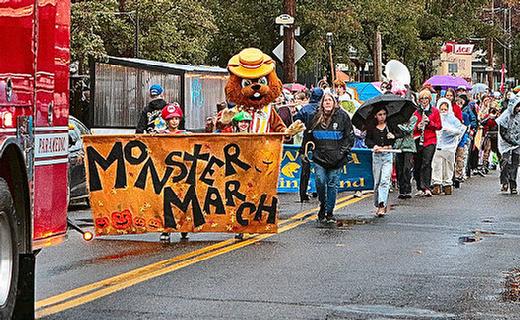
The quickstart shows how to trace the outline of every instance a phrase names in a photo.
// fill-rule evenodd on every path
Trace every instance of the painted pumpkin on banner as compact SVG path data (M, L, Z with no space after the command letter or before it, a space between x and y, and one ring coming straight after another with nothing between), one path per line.
M115 229L122 230L128 229L133 226L132 225L132 215L130 211L128 210L122 210L124 211L117 212L113 212L111 216L112 216L112 225Z
M134 226L140 228L146 228L146 220L144 218L140 217L135 217L134 220Z
M158 230L162 228L162 222L161 220L156 218L153 218L149 220L147 226L150 231L154 231Z
M96 218L95 221L95 226L98 228L103 229L109 226L110 224L109 219L105 217L101 217L103 218Z

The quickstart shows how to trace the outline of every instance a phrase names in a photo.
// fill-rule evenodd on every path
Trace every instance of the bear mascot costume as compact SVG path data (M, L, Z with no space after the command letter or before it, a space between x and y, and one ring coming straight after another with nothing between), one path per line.
M261 50L254 48L247 48L231 58L228 63L228 68L230 75L225 90L227 101L236 105L235 107L222 110L217 117L217 126L221 128L221 132L233 132L232 121L235 115L241 111L245 111L251 114L250 128L249 132L254 133L282 132L289 136L295 135L305 129L302 121L296 121L288 129L271 104L282 92L282 84L275 71L275 63L272 58L265 54Z

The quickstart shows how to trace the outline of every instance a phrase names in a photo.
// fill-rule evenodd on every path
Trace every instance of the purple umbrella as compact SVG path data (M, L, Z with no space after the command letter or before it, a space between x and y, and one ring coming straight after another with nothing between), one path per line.
M435 88L436 87L441 87L443 91L444 90L451 88L455 89L461 86L465 87L467 90L471 89L471 86L467 81L460 77L457 77L449 75L436 75L427 80L424 84L425 85L429 84L430 85Z
M298 83L287 83L282 86L292 92L302 91L306 91L306 86Z

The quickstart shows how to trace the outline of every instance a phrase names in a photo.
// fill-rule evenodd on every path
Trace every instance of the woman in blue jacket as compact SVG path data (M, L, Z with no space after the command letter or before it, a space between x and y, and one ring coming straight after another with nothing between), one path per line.
M315 167L316 187L320 204L320 209L318 215L318 223L336 223L333 212L335 206L339 181L339 174L343 166L347 163L354 140L353 127L350 119L347 113L340 108L338 103L332 94L326 93L323 97L317 110L312 119L309 138L314 144L313 160Z

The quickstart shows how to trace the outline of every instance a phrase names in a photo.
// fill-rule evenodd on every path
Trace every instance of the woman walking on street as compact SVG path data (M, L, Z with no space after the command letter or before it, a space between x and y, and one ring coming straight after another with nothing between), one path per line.
M377 208L375 214L380 217L384 216L387 212L388 200L388 196L391 183L392 168L393 162L393 153L388 151L392 149L395 139L403 135L398 128L390 128L387 122L387 110L384 106L373 109L373 123L369 125L366 134L366 144L369 148L373 148L373 161L374 193L374 206Z
M437 104L440 113L442 124L442 129L437 132L437 140L436 151L433 160L433 170L432 174L433 186L432 194L438 195L443 192L447 195L451 195L453 191L452 187L455 165L455 152L460 139L466 128L453 113L451 102L445 98L440 98Z
M418 191L415 196L432 196L431 189L432 162L436 147L437 139L436 131L440 130L442 126L438 109L432 106L431 107L432 97L431 91L427 89L423 89L419 94L419 104L418 109L414 114L418 119L413 135L416 143L417 152L414 165L414 178L416 181Z
M407 123L398 125L398 129L402 132L403 136L397 139L394 145L395 149L401 150L401 153L396 153L396 167L398 184L399 194L398 199L407 199L411 198L412 188L411 184L413 164L413 159L417 149L413 136L414 128L417 122L417 115L413 115Z
M520 98L518 96L510 100L508 107L496 121L499 126L499 134L498 147L502 157L500 162L501 168L500 181L502 185L501 191L506 193L509 187L511 194L517 194L517 176L520 159Z
M312 119L312 124L310 130L310 139L315 145L313 156L313 161L315 165L316 187L320 204L320 209L318 215L318 223L336 223L333 212L335 206L340 172L350 156L350 152L354 141L353 128L348 114L340 108L336 100L331 93L324 94L317 111Z

